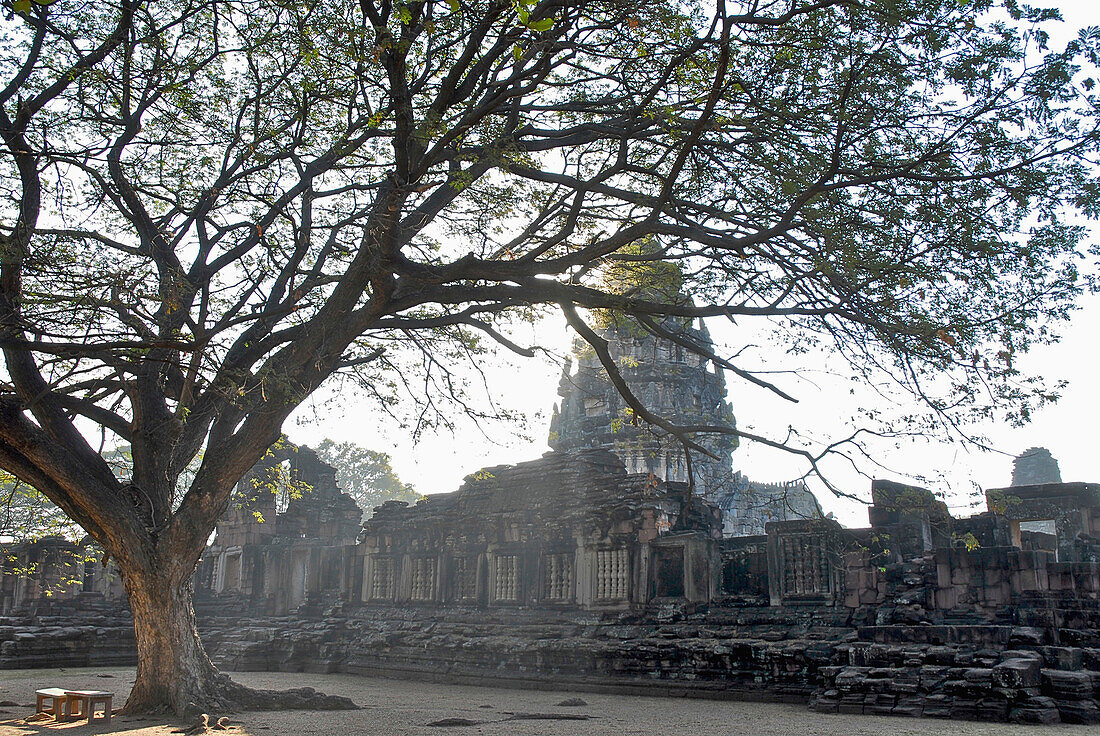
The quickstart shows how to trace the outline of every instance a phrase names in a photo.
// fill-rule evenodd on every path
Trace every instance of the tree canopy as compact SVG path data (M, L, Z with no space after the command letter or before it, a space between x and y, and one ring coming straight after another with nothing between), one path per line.
M1009 0L670 2L651 0L188 0L8 3L0 52L0 340L6 369L0 389L0 467L43 492L117 560L134 610L142 663L128 709L204 703L231 696L192 636L161 637L154 627L194 633L188 580L235 483L279 436L282 422L302 400L336 372L352 373L384 412L407 397L425 417L469 408L454 386L452 366L494 342L525 356L535 351L509 335L513 321L558 309L616 376L605 342L585 323L586 310L615 311L659 332L665 316L779 320L793 340L829 341L860 371L884 371L915 392L942 422L1003 409L1020 416L1048 393L1019 377L1011 360L1067 313L1086 282L1078 271L1082 230L1064 220L1064 205L1097 215L1095 68L1099 33L1090 29L1063 49L1048 48L1044 24L1058 15ZM608 265L622 260L676 264L690 303L602 287ZM675 427L626 396L634 412L694 447L693 435L713 429L781 447L783 441L728 428ZM132 476L118 480L101 452L119 442L132 446ZM741 380L771 386L727 356L707 355ZM186 487L176 481L205 447L200 466Z
M414 503L422 497L410 484L402 482L392 467L389 454L368 449L351 442L337 442L325 438L315 449L320 459L335 467L337 481L342 491L350 495L363 510L365 515L370 515L374 508L390 500Z

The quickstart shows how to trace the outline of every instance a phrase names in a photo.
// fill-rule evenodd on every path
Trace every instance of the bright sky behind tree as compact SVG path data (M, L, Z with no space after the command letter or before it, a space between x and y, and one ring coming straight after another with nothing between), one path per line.
M463 477L486 466L531 460L549 450L546 439L563 358L572 340L560 321L528 328L524 344L538 344L558 354L558 361L501 355L499 362L483 366L495 401L500 407L525 413L527 420L520 426L505 424L478 427L459 418L455 431L424 435L415 443L408 430L379 419L379 411L360 394L334 385L320 390L288 420L285 430L294 442L315 445L326 437L390 453L398 476L424 494L455 491ZM1048 447L1059 463L1064 481L1100 481L1095 427L1100 411L1100 296L1084 296L1071 323L1061 326L1061 343L1036 347L1019 361L1023 372L1069 381L1058 404L1038 410L1028 425L1017 429L1006 424L971 427L973 432L987 436L994 451L984 452L958 443L922 441L886 442L876 446L878 468L865 460L862 469L871 476L920 481L934 491L943 492L955 516L983 511L976 489L1008 485L1013 456L1032 446ZM742 334L727 323L708 323L716 342L736 350L747 343L761 346L745 352L762 368L777 372L801 367L800 377L780 374L775 380L801 399L796 407L762 390L728 378L729 395L739 427L782 439L789 424L821 438L846 433L844 422L859 408L877 408L874 394L837 376L814 354L793 360L767 348L764 334ZM734 454L734 466L752 479L764 481L790 480L805 471L791 455L745 443ZM1083 27L1100 25L1100 4L1093 0L1068 0L1059 4L1064 20L1061 32L1052 30L1052 46L1061 46ZM821 503L846 525L866 526L866 508L857 503L834 498L825 488L810 482ZM826 466L832 479L845 491L869 497L870 481L839 459ZM1100 228L1096 223L1087 223L1093 233L1085 243L1096 243Z

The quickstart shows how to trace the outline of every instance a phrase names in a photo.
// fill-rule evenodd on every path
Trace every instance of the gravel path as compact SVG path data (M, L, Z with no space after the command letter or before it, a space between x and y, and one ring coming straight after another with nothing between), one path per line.
M1040 732L1060 736L1098 736L1096 727L1058 725L1041 728L991 723L865 716L821 715L795 705L598 694L551 689L541 691L462 686L337 675L234 672L233 677L244 684L262 688L312 687L327 693L348 696L364 708L353 712L248 712L230 715L233 726L226 736L349 736L361 734L372 736L514 736L727 736L746 735L897 736L1035 736ZM115 717L109 725L23 723L33 710L34 689L50 686L114 691L117 708L124 700L135 673L131 667L52 670L0 670L0 701L15 701L19 706L0 706L0 735L122 733L131 736L169 736L180 724L168 719ZM570 698L583 700L586 705L559 705ZM452 725L429 726L448 719Z

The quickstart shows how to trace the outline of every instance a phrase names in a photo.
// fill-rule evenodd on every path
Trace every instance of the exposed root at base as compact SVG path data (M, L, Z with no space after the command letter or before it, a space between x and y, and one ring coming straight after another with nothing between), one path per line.
M333 696L318 692L312 688L306 687L284 690L265 690L249 688L239 684L222 675L231 687L230 697L238 704L238 709L249 710L350 710L359 708L351 699L341 696Z
M235 682L223 673L216 672L209 679L204 691L181 707L174 707L167 703L145 704L140 701L133 702L133 694L121 712L127 715L176 713L186 718L196 718L202 714L215 713L230 713L246 710L348 710L360 709L350 698L328 695L307 687L284 690L253 689Z
M209 733L214 730L231 730L230 721L228 717L223 716L219 718L212 724L208 715L203 712L198 718L195 724L191 727L174 730L172 733L180 733L186 736L192 736Z

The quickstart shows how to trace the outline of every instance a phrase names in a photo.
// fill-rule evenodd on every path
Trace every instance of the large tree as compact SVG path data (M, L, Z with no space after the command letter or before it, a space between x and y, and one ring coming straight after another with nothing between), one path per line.
M1096 214L1097 198L1085 164L1096 149L1096 96L1076 65L1096 53L1095 32L1062 49L1048 50L1039 21L1057 15L1004 0L669 2L662 0L113 0L4 1L0 112L3 145L0 218L0 339L6 371L0 391L0 467L42 491L117 561L133 610L140 666L126 709L205 707L248 697L213 669L197 637L191 601L191 573L236 481L262 456L295 406L335 373L352 370L385 411L404 391L446 414L432 387L450 392L448 366L491 340L527 355L507 327L536 307L560 310L616 377L614 357L585 321L589 309L625 313L648 330L692 344L667 328L691 317L777 318L792 335L832 341L862 370L885 370L913 389L944 419L1005 404L1025 410L1038 394L1012 374L1011 357L1067 311L1082 286L1073 258L1081 232L1060 219L1063 202ZM608 262L677 263L689 300L603 287ZM648 413L618 381L637 415L689 442L706 427L679 427ZM101 451L124 442L132 447L132 472L119 481ZM765 383L726 356L708 355L741 379ZM200 452L201 465L185 488L178 478Z

